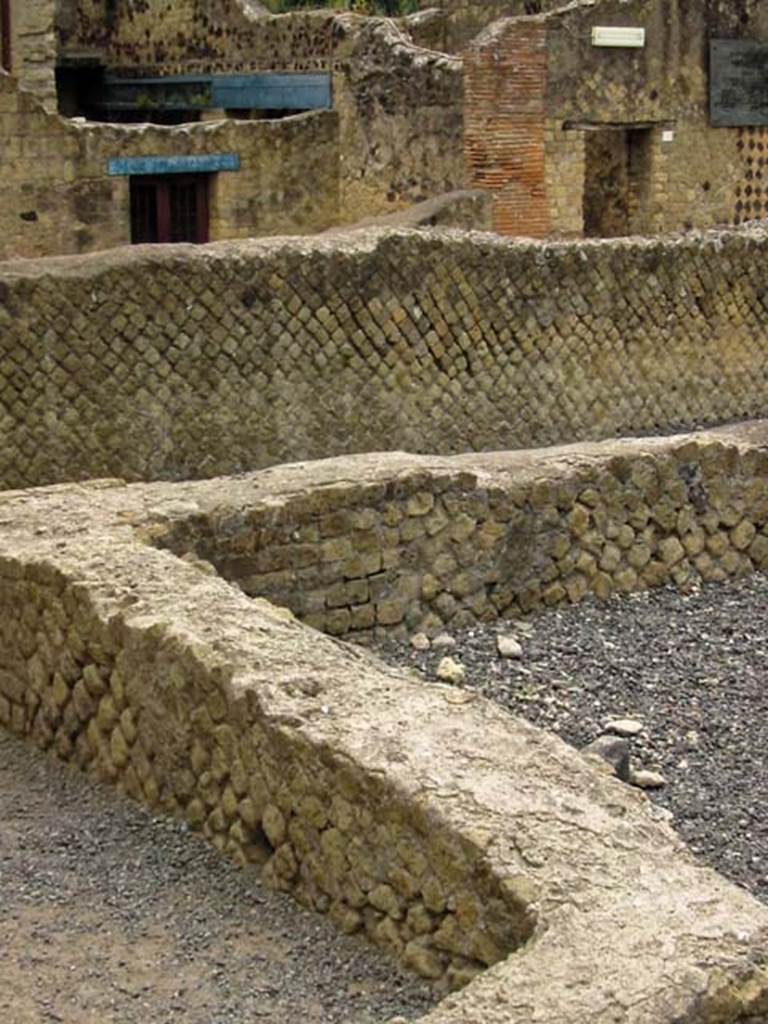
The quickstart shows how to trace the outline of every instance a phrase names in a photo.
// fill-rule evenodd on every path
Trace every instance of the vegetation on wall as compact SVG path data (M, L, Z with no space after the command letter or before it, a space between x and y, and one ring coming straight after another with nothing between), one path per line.
M265 0L267 6L275 13L283 13L303 9L327 9L352 12L365 15L399 17L412 13L420 7L418 0Z

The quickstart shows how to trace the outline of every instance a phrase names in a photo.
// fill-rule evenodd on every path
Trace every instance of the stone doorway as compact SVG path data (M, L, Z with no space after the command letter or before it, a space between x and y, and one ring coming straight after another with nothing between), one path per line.
M209 174L178 175L174 174L162 176L131 176L130 183L131 243L169 243L188 242L200 244L209 241Z
M585 172L583 201L584 237L614 237L642 233L648 230L647 217L651 178L652 131L650 127L617 126L596 126L585 131Z

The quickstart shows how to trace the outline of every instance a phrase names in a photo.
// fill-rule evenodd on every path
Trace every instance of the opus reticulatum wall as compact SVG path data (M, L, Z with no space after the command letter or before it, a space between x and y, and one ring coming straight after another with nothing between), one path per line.
M523 243L456 231L376 230L310 239L225 243L204 247L139 247L107 254L0 264L0 485L19 486L108 475L130 479L193 478L246 470L286 461L382 448L441 453L534 446L765 416L768 391L768 235L760 227L698 236L582 243Z
M0 721L162 812L184 817L234 860L263 862L266 879L353 931L363 932L442 988L459 988L425 1018L431 1024L519 1024L540 1021L721 1024L763 1020L768 1010L768 909L696 862L646 798L561 742L474 696L439 684L429 685L299 623L286 609L249 597L206 568L157 547L170 537L207 529L225 548L266 515L281 530L286 512L312 509L320 524L347 508L372 508L388 494L424 505L424 494L508 498L510 507L533 508L539 495L578 492L583 510L607 508L617 477L645 490L674 467L703 523L711 509L733 507L740 517L728 536L735 551L767 533L765 423L682 438L614 443L533 453L447 459L382 454L283 467L229 480L179 484L125 484L109 481L6 493L0 499ZM537 513L572 525L573 515L555 498ZM631 502L623 512L610 506L617 529L638 512ZM465 522L466 510L447 508L446 530ZM514 588L517 568L512 561L503 570Z
M531 471L548 460L540 453L490 453L454 457L438 470L416 471L374 485L292 494L224 518L220 511L152 529L153 540L180 555L205 560L246 592L288 607L307 623L326 632L365 641L392 631L434 633L568 603L667 584L685 588L702 582L718 582L768 568L768 454L756 449L742 455L736 447L694 440L671 450L640 456L632 445L615 444L613 457L589 461L589 448L577 445L578 467L565 474L541 478Z

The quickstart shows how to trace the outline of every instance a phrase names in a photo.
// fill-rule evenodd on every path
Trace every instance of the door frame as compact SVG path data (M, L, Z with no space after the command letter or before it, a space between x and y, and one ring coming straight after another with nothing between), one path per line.
M194 173L190 174L150 175L129 176L129 189L133 188L134 180L139 185L152 187L155 191L157 216L157 244L171 244L171 224L170 191L174 183L179 185L190 184L195 185L195 232L194 244L206 244L209 240L209 195L211 175L207 173Z

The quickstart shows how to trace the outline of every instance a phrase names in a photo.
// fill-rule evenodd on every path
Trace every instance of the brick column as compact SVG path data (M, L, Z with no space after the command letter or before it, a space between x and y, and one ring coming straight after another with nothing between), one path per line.
M546 78L546 25L541 19L503 19L490 26L464 55L465 95L465 152L469 187L487 190L493 194L493 228L500 234L545 237L551 228L546 192L544 131Z

